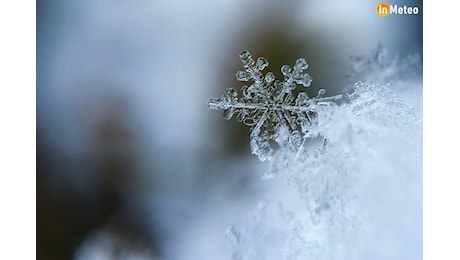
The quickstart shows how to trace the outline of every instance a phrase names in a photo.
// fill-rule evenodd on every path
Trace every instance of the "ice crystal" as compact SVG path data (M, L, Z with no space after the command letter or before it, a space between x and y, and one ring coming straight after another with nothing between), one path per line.
M245 70L237 73L238 80L252 83L248 86L242 86L241 97L236 90L230 89L220 98L209 100L209 108L223 110L227 119L235 118L251 128L251 150L262 160L270 159L270 171L264 176L272 180L281 179L272 189L272 193L284 196L292 191L296 195L288 199L263 201L256 211L252 222L242 227L231 225L225 234L233 252L233 259L369 259L361 255L374 254L375 244L366 238L381 237L389 247L400 246L407 242L387 235L386 225L390 224L393 231L399 230L403 222L407 225L412 217L418 220L402 233L413 240L417 237L419 215L417 186L420 180L422 132L421 121L416 115L413 108L388 84L357 81L349 93L331 97L323 97L324 90L319 91L318 96L310 98L301 90L294 99L294 90L300 86L308 87L311 83L311 77L303 71L309 67L304 59L299 59L293 67L282 65L283 80L276 80L272 72L262 75L262 70L269 65L265 58L254 60L248 52L240 54ZM397 252L381 259L413 259ZM408 255L417 255L420 244L416 238ZM385 201L385 212L381 211L372 201ZM395 74L401 85L410 86L402 81L400 76ZM391 71L398 71L397 64L390 65ZM399 200L401 194L409 198L406 202ZM279 211L274 207L276 203L281 205ZM275 152L274 143L280 148ZM399 213L399 220L393 217ZM289 189L282 187L286 183ZM382 56L376 60L382 61Z
M281 66L281 70L284 80L276 80L274 75L271 71L263 75L262 71L268 66L269 62L264 58L253 59L252 55L247 51L243 51L240 55L245 71L238 71L235 77L241 82L253 82L249 86L244 85L241 90L241 98L235 89L231 88L220 98L211 99L208 103L209 108L224 111L224 118L231 119L234 115L237 120L251 127L250 144L252 153L258 156L260 160L264 161L271 158L274 150L271 143L276 142L280 148L294 152L300 152L306 139L313 137L314 133L309 130L316 123L318 110L322 107L332 105L335 101L345 97L341 95L330 97L323 97L325 90L321 89L316 97L309 97L306 92L300 92L295 98L293 93L298 86L309 87L312 81L311 76L304 71L309 67L307 61L302 58L298 59L292 68L288 65Z

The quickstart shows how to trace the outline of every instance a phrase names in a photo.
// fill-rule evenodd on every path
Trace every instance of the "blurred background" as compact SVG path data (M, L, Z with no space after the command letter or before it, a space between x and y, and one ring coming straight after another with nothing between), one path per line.
M255 0L193 1L155 1L85 0L73 1L39 0L37 7L37 259L217 259L230 259L231 251L226 245L224 231L228 225L237 222L262 198L268 183L258 181L268 166L250 154L248 128L233 121L225 121L219 113L208 109L207 102L210 98L220 97L229 86L239 89L242 84L236 80L235 73L242 68L238 54L247 49L256 57L266 57L271 62L267 70L280 77L279 69L284 64L293 65L297 58L304 57L310 65L307 72L314 78L308 94L313 97L321 87L330 95L346 92L360 76L352 65L358 63L367 68L360 57L380 58L378 50L383 46L391 57L413 57L422 52L422 1L397 1L419 7L420 15L379 17L374 10L379 1L350 0L346 1ZM376 67L374 74L366 73L366 80L386 80ZM417 95L414 102L421 114L421 98Z

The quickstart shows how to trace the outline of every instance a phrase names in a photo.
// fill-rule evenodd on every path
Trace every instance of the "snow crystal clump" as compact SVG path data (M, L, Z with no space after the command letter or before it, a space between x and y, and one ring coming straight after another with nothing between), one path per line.
M262 161L269 160L271 170L265 175L265 179L280 180L271 190L271 194L284 194L281 198L266 199L258 206L252 222L245 227L230 226L225 233L233 250L233 259L419 259L421 255L421 194L422 124L411 107L394 92L388 84L357 82L350 93L324 98L325 91L321 89L316 97L308 97L306 93L301 91L294 97L293 91L300 86L308 87L313 79L303 71L309 67L305 59L298 59L293 67L282 65L283 80L276 80L271 72L263 75L262 70L268 66L268 61L261 57L256 62L246 50L240 56L245 70L237 73L237 79L244 82L251 82L250 86L242 86L241 97L236 90L230 89L220 98L210 100L208 104L211 109L223 110L225 118L230 119L235 116L237 120L249 126L251 151ZM286 200L286 195L293 192L299 200L297 204L292 204L295 199ZM392 250L404 247L404 251Z

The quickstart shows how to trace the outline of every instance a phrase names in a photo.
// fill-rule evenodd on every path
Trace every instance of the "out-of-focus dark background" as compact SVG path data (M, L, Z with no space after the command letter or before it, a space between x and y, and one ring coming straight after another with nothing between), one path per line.
M351 56L372 55L379 44L395 55L408 55L422 51L422 1L405 1L421 10L418 16L378 16L374 10L379 1L295 1L229 1L147 1L87 0L71 1L37 0L37 259L210 259L225 252L224 230L258 195L262 188L257 181L266 166L250 155L249 130L233 121L225 121L219 114L206 108L208 99L219 96L229 87L239 88L242 84L236 80L235 73L242 68L238 55L243 50L248 50L256 57L263 56L271 62L268 68L280 77L279 68L284 64L293 64L297 58L304 57L310 64L308 71L313 78L310 97L323 87L331 95L346 91L350 84Z

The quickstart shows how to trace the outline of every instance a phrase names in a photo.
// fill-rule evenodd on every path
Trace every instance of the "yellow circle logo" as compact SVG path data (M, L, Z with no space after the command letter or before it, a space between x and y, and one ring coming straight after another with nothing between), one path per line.
M390 5L384 2L382 2L377 5L376 10L377 14L381 16L387 16L390 12Z

